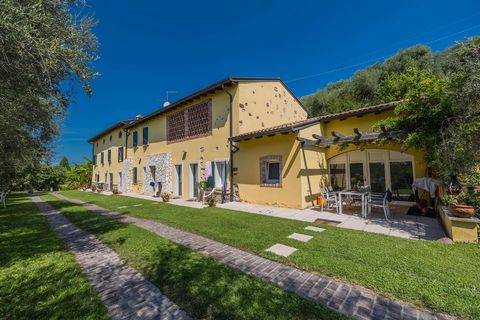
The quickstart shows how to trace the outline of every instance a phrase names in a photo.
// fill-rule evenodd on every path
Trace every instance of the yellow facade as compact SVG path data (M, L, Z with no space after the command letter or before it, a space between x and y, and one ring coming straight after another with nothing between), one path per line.
M162 191L186 199L196 197L193 184L216 175L216 179L229 167L230 107L229 93L232 97L232 135L240 135L288 124L302 123L308 119L307 112L280 80L252 80L239 82L220 90L211 90L195 96L179 107L136 122L123 128L116 128L93 141L94 149L98 161L93 170L93 179L118 186L119 191L152 194L158 191L157 181L162 182ZM361 147L353 145L343 148L333 145L326 147L305 147L297 138L312 139L313 133L331 139L332 131L351 136L355 127L368 134L376 122L390 115L392 111L379 112L325 121L318 119L297 130L288 130L233 143L240 149L233 156L233 181L241 201L287 207L304 208L314 205L322 187L329 185L329 162L337 156L360 150L389 150L400 151L400 145L392 144L383 145L369 144ZM211 104L211 134L194 137L175 142L167 141L168 116L209 100ZM266 164L261 160L270 157L281 159L281 184L272 185L261 182ZM407 151L412 160L415 177L425 176L426 169L423 154L416 151ZM124 161L119 161L117 151L119 146L125 146ZM143 129L148 127L148 144L143 144ZM138 138L138 146L133 147L134 131ZM100 165L100 153L104 151L105 163ZM112 154L112 161L108 164L107 157L108 149ZM229 172L222 180L230 184ZM133 176L134 169L137 177L135 182Z
M315 205L317 199L320 195L320 188L329 186L329 162L337 156L354 152L370 152L374 154L383 153L388 154L387 151L394 151L402 157L412 162L413 172L413 178L426 176L426 166L423 153L416 150L409 150L402 152L400 144L368 144L360 146L352 145L345 147L334 145L326 147L305 147L296 138L313 139L311 135L316 134L328 138L332 137L331 131L335 131L346 136L353 134L353 128L358 128L365 133L371 133L373 124L391 114L390 111L378 114L370 114L360 117L348 117L343 120L333 120L325 123L320 120L315 123L297 131L286 134L277 134L272 137L266 136L254 138L238 143L240 150L236 156L238 163L238 177L235 178L235 182L238 186L241 199L248 202L297 208L305 208ZM282 177L284 182L281 187L274 188L262 186L260 181L258 172L262 169L258 158L269 155L282 155L283 166Z
M223 92L218 92L204 97L181 108L162 115L129 129L130 134L127 147L128 157L132 162L132 167L137 167L138 177L138 183L133 185L130 191L142 193L142 189L145 161L148 156L159 154L171 154L171 162L170 169L172 178L174 175L174 165L183 165L182 176L183 185L182 192L182 197L186 199L191 198L190 193L190 185L186 183L189 179L189 168L190 164L199 163L200 180L204 175L206 162L228 160L229 154L228 144L229 132L229 96ZM167 116L171 113L180 111L205 100L211 99L212 107L212 134L208 136L189 139L179 142L167 143ZM143 146L139 137L139 146L134 149L131 137L136 130L141 138L143 127L148 127L150 140L147 146ZM232 95L236 96L236 88L232 88L228 90ZM175 194L171 183L170 189L165 191Z
M125 144L125 134L122 127L110 131L99 137L99 138L92 142L93 146L93 154L96 155L96 164L93 165L93 174L92 181L97 182L101 182L108 184L107 189L113 189L114 186L118 186L119 182L119 174L122 170L123 160L118 158L118 151L119 147L123 147ZM109 150L111 154L111 161L108 161L108 154ZM101 156L102 152L104 159L103 164L101 161Z
M238 118L238 131L236 127L233 135L241 134L262 129L270 128L287 123L296 122L307 119L308 115L299 102L281 82L270 82L258 83L252 82L240 83L238 86Z
M192 191L193 185L191 165L198 164L198 180L204 180L211 171L215 171L216 166L229 165L230 109L229 95L223 90L228 90L232 97L232 135L247 132L257 127L262 128L280 125L286 122L296 122L307 119L307 113L298 100L281 81L273 79L267 80L243 80L222 90L215 90L196 96L192 101L170 111L165 112L127 128L128 136L125 153L125 160L121 163L114 161L108 167L94 166L94 176L99 171L103 182L104 172L116 172L113 176L113 183L119 186L119 192L154 193L157 189L149 186L152 179L153 172L149 161L156 156L165 156L160 162L168 162L167 182L163 184L162 191L171 193L176 196L186 199L194 198ZM167 142L167 118L172 114L186 109L208 100L211 101L211 113L212 129L210 135L191 138L176 142ZM148 127L149 144L142 144L144 127ZM135 131L138 137L138 147L133 147L133 135ZM100 152L104 149L98 148L93 151L100 159ZM127 183L120 183L119 178L122 174ZM178 166L182 166L181 177L178 177ZM240 160L235 157L234 161L236 169ZM136 184L133 180L133 170L136 170ZM103 139L103 136L94 141L94 145ZM229 173L225 178L229 186ZM293 206L295 201L284 203ZM181 193L177 179L181 181ZM241 176L235 172L235 179ZM274 193L269 199L276 198ZM119 143L125 145L125 141Z

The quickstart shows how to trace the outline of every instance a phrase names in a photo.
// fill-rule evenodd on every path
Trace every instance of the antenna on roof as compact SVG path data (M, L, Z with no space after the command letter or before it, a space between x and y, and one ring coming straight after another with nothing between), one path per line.
M166 91L166 99L164 103L163 102L163 107L168 107L170 105L169 98L169 94L175 94L179 92L177 91Z

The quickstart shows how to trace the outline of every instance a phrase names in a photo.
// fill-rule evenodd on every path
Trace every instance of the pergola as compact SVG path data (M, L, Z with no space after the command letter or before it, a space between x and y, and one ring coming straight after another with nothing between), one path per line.
M321 136L317 134L313 134L312 136L314 140L298 137L297 136L297 140L301 142L303 146L312 147L322 147L324 148L330 145L335 144L356 143L372 141L379 139L391 139L406 135L406 131L400 130L394 130L390 131L383 125L379 128L381 128L381 132L366 134L362 132L359 128L353 128L354 135L346 136L338 132L334 131L330 132L333 138L328 138Z

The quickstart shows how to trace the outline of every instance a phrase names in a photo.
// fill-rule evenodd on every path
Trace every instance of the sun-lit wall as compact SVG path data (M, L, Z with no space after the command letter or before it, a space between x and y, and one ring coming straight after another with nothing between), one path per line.
M96 175L99 175L99 181L106 183L110 183L110 174L112 174L113 181L113 185L118 185L119 181L118 172L121 172L122 162L118 157L118 148L125 145L125 134L122 128L118 128L109 132L92 142L93 146L93 154L96 155L96 165L93 165L92 182L96 182ZM108 150L111 150L111 162L108 161ZM104 164L101 163L101 153L104 152Z
M239 83L238 116L238 134L245 133L277 126L282 124L295 122L307 119L307 113L296 98L290 92L280 81L271 81L267 82L243 82Z

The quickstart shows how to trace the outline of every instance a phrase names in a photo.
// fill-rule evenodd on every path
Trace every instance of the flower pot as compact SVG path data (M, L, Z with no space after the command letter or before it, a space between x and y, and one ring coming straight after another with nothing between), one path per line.
M323 197L319 196L317 198L317 205L319 206L326 205L325 199Z
M475 213L475 209L473 206L463 205L453 205L449 207L450 211L457 217L464 218L469 218L473 217Z

